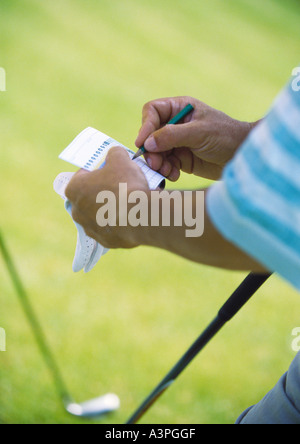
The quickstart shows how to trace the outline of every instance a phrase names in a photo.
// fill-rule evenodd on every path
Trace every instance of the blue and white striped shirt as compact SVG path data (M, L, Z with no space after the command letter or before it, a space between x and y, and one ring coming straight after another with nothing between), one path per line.
M280 93L267 116L250 134L233 159L225 168L222 181L217 183L208 191L208 211L213 223L224 237L236 245L271 271L276 272L300 291L300 92L294 80Z

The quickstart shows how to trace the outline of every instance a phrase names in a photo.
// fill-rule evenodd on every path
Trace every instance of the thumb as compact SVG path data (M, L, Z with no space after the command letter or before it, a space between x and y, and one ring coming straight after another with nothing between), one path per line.
M190 123L175 125L167 125L152 134L146 141L144 145L145 149L149 152L163 152L168 151L174 148L185 147L193 148L197 147L197 143L199 138L199 122L197 127L194 122L188 122Z
M113 147L108 151L105 162L106 164L115 163L113 162L122 163L128 161L130 161L130 157L129 154L126 149L120 146L115 146L117 147Z

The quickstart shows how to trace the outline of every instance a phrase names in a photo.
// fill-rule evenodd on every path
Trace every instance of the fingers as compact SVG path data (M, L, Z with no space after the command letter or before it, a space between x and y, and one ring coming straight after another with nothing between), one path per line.
M173 117L189 103L191 103L196 107L196 100L190 97L184 97L164 98L152 101L144 105L142 113L142 125L135 143L137 147L141 147L149 136L156 131L169 122L172 117Z
M137 147L141 147L145 141L152 133L158 129L165 123L169 120L172 113L172 106L169 99L159 99L161 100L151 101L144 105L142 113L142 125L135 143Z
M148 153L144 155L148 164L153 170L157 171L169 180L174 182L178 180L180 176L181 165L180 161L176 156L171 154L167 155L163 154L156 154Z
M147 151L145 158L148 164L153 170L157 171L171 181L177 181L180 176L181 164L180 160L176 155L172 155L173 148L185 146L188 140L192 142L195 134L195 130L191 123L191 115L185 121L190 123L185 123L177 125L166 125L168 121L189 103L196 105L195 100L190 97L176 97L156 100L148 103L144 106L142 116L142 126L136 140L136 146L140 148L143 144ZM191 170L192 166L185 165L187 170ZM193 137L190 136L193 132Z
M153 153L164 152L168 151L174 148L178 148L184 146L192 149L199 146L200 130L200 126L199 122L192 122L188 123L175 125L167 125L160 129L156 131L145 141L144 145L146 150Z

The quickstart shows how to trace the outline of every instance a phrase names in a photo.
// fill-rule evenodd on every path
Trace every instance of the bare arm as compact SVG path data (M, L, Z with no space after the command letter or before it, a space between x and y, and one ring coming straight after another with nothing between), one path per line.
M207 192L204 191L205 195L204 218L204 231L201 236L193 237L187 237L187 232L191 227L184 224L181 226L175 226L171 222L171 226L165 227L161 225L157 228L150 225L147 227L138 227L133 235L137 244L156 247L166 250L198 263L221 268L233 270L241 270L260 272L265 272L264 267L251 258L225 239L216 229L211 221L206 208L206 202ZM182 192L182 201L187 206L191 205L193 209L193 214L197 214L196 206L198 206L196 190L191 195L187 196ZM174 206L171 206L171 221L175 220Z

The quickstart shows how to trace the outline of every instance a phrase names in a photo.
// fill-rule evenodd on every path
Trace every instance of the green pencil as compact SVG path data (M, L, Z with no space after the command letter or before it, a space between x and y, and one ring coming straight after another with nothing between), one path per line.
M191 112L195 109L194 108L191 104L189 104L180 112L168 122L169 126L171 124L176 124L178 123ZM137 158L146 153L146 150L144 146L142 146L133 157L133 160Z

